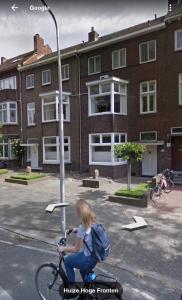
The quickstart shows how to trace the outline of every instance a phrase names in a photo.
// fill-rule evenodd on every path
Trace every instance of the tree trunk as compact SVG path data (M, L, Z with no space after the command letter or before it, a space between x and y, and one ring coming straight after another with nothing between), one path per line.
M127 181L127 188L129 192L131 189L131 162L132 161L128 160L127 169L127 179L128 183Z

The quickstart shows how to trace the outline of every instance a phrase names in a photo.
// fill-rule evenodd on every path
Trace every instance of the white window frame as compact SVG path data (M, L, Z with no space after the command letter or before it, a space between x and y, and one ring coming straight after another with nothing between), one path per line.
M178 104L181 105L182 105L182 73L179 73L178 76Z
M120 49L112 51L112 70L113 70L126 67L126 48L121 48L123 49ZM114 56L116 52L119 58L119 65L116 67L114 67ZM121 52L124 52L124 58L125 62L124 65L121 65Z
M15 160L16 158L16 157L12 155L12 142L14 138L8 138L8 141L7 142L3 141L6 139L2 139L2 141L0 141L0 146L2 146L3 147L3 155L4 156L0 157L0 161L3 160ZM4 147L7 146L8 146L8 156L7 158L4 154L5 154L5 149Z
M16 90L17 88L16 76L10 76L12 77L8 77L0 80L0 90L10 89L11 90ZM11 85L12 84L12 87L8 86ZM11 84L10 83L11 81Z
M179 32L182 33L182 29L178 29L180 30L176 30L174 34L175 34L174 43L174 49L175 51L179 51L182 50L182 47L178 48L177 45L177 35Z
M65 81L69 80L69 64L66 64L61 66L62 77L62 81ZM68 72L68 77L64 76L66 72L65 73L65 68L67 68Z
M125 165L127 162L119 158L117 162L116 159L114 155L114 146L118 144L121 144L120 142L116 143L115 140L115 135L125 135L125 143L127 142L127 133L115 132L116 133L111 132L113 133L99 133L89 134L89 165L106 165L110 166L117 165ZM99 146L107 146L111 147L111 161L109 162L96 162L92 161L92 147L96 147ZM111 143L103 143L102 138L104 136L110 135L111 137ZM93 143L92 141L92 137L94 136L99 136L100 138L100 142L98 143Z
M58 96L59 92L58 91L54 92L53 92L41 94L38 95L41 97L42 107L42 123L56 122L59 121L59 100ZM55 119L47 120L44 119L44 107L49 105L51 104L55 104L56 110L56 117ZM66 115L66 119L64 118L64 114L63 116L64 120L62 121L66 122L70 122L70 97L71 93L63 92L63 97L65 94L66 98L66 101L63 100L63 107L65 104L67 112ZM53 96L55 99L56 100L51 100L53 101L46 104L45 101L45 99L51 99Z
M51 84L51 70L49 69L45 70L43 70L42 73L42 86L45 86ZM45 82L44 79L44 74L46 74L49 73L48 78L49 76L50 80ZM47 78L47 75L46 76Z
M60 160L59 151L59 136L46 136L44 137L43 138L43 164L59 164ZM50 146L51 148L51 146L56 147L56 160L45 160L45 148L46 146ZM67 163L71 163L71 149L70 136L64 136L64 140L66 138L68 139L68 143L64 143L64 146L68 146L69 150L68 149L69 155L69 159L68 159L64 161L65 165ZM56 139L56 143L54 144L45 144L45 139L48 138L54 138Z
M149 80L151 81L140 82L140 114L147 114L156 113L157 111L157 84L156 80ZM147 108L149 108L149 96L152 94L154 94L155 98L154 96L154 110L152 111L148 110L145 112L143 112L143 103L142 96L145 95L147 96ZM154 82L155 84L155 90L153 91L149 91L148 87L150 83L151 83ZM147 92L142 92L142 86L143 84L147 84Z
M97 55L97 56L89 57L88 60L88 75L90 75L97 74L101 72L101 55ZM99 71L95 71L96 67L96 58L98 58L99 57L100 60ZM91 72L90 69L90 60L93 59L94 61L94 72Z
M2 112L3 110L6 111L7 115L7 121L5 122L4 120L0 121L1 125L2 124L8 125L15 124L13 125L18 124L18 119L17 106L17 102L13 101L8 101L4 102L0 102L0 106L6 105L6 109L3 109L2 107ZM10 105L13 104L15 104L15 109L12 110L15 110L16 112L15 117L16 115L16 120L15 122L11 122L10 112L12 109L10 109Z
M26 76L26 88L27 90L35 88L34 87L34 74L29 74L27 75ZM28 78L31 78L31 85L28 85Z
M107 114L112 114L127 115L127 87L128 81L119 79L115 77L111 77L111 78L104 80L95 81L86 83L86 84L88 87L88 116L95 116ZM95 97L104 96L106 95L110 95L110 111L102 112L97 112L92 113L92 109L91 105L92 99ZM114 109L114 95L117 94L118 94L125 97L126 104L125 107L125 111L123 112L115 112ZM114 89L114 84L124 85L125 87L125 92L124 95L121 91L117 92ZM97 94L91 95L90 90L91 87L97 85L99 86L99 94ZM110 90L111 91L102 93L102 88L103 84L110 84Z
M143 42L139 44L139 54L140 64L148 63L151 62L156 61L156 40L151 40L149 41ZM155 42L155 58L153 59L149 59L149 43L151 42ZM147 44L147 55L148 59L146 61L142 61L142 55L141 46L145 44Z
M35 118L35 102L30 102L28 103L27 104L27 122L28 126L35 126L35 122L31 123L28 121L30 121L29 116L30 114L34 114L34 120ZM29 108L30 104L34 104L34 108L30 108L30 106Z
M140 133L140 141L143 142L156 142L157 140L157 131L143 131L141 132ZM141 138L142 134L146 134L144 133L148 134L149 133L155 133L155 139L152 139L144 140Z
M181 129L181 132L173 132L173 129L176 128L181 128L182 129L182 126L175 126L177 127L172 127L171 130L171 135L182 135L182 131Z

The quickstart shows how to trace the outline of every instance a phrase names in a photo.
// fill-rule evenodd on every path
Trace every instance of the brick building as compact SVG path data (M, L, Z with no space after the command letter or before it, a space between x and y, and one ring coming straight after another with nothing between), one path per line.
M147 150L143 156L142 162L133 166L133 173L139 175L153 175L167 167L172 168L176 171L182 171L182 70L181 66L182 56L182 4L171 1L169 5L169 9L166 15L123 30L102 37L92 28L88 35L88 41L65 49L61 50L62 62L65 160L66 168L83 171L88 170L92 173L95 168L99 169L102 175L116 178L126 173L126 163L120 159L116 159L113 154L114 145L128 141L133 141L146 144ZM14 61L17 57L1 64L0 69L0 80L9 76L16 76L17 86L11 89L1 88L0 95L0 122L2 119L4 103L9 102L8 114L11 119L11 103L10 99L17 103L17 121L15 126L11 121L2 128L4 135L12 137L16 135L20 137L25 151L24 164L30 161L33 168L52 172L59 171L59 136L58 93L56 53L52 53L48 47L49 53L43 53L41 58L35 51L21 56L22 60L16 65ZM10 150L5 150L5 146L0 145L0 154L3 159L9 160ZM7 62L11 65L11 71L6 71ZM9 143L6 149L11 148Z

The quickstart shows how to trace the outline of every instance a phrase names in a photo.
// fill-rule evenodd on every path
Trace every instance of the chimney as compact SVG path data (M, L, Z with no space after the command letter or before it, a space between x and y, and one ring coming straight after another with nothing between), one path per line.
M44 39L39 36L41 35L37 34L35 35L34 36L34 50L35 52L39 52L44 46Z
M168 0L168 10L169 12L173 10L173 5L178 4L182 1L180 0Z
M3 64L7 59L5 57L1 57L1 64Z
M88 42L98 41L97 40L99 39L99 35L94 29L94 27L91 27L91 32L88 33Z

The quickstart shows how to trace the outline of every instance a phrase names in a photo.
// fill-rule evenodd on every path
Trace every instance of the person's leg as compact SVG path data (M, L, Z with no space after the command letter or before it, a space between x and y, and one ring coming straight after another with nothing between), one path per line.
M83 280L84 281L85 281L85 277L88 271L90 271L95 267L97 263L94 259L89 256L85 256L85 261L84 265L80 268L80 273Z
M74 268L79 269L83 269L88 268L88 262L87 257L82 253L84 252L81 252L73 254L67 256L65 259L65 267L67 275L69 282L74 283L75 281L75 275Z

